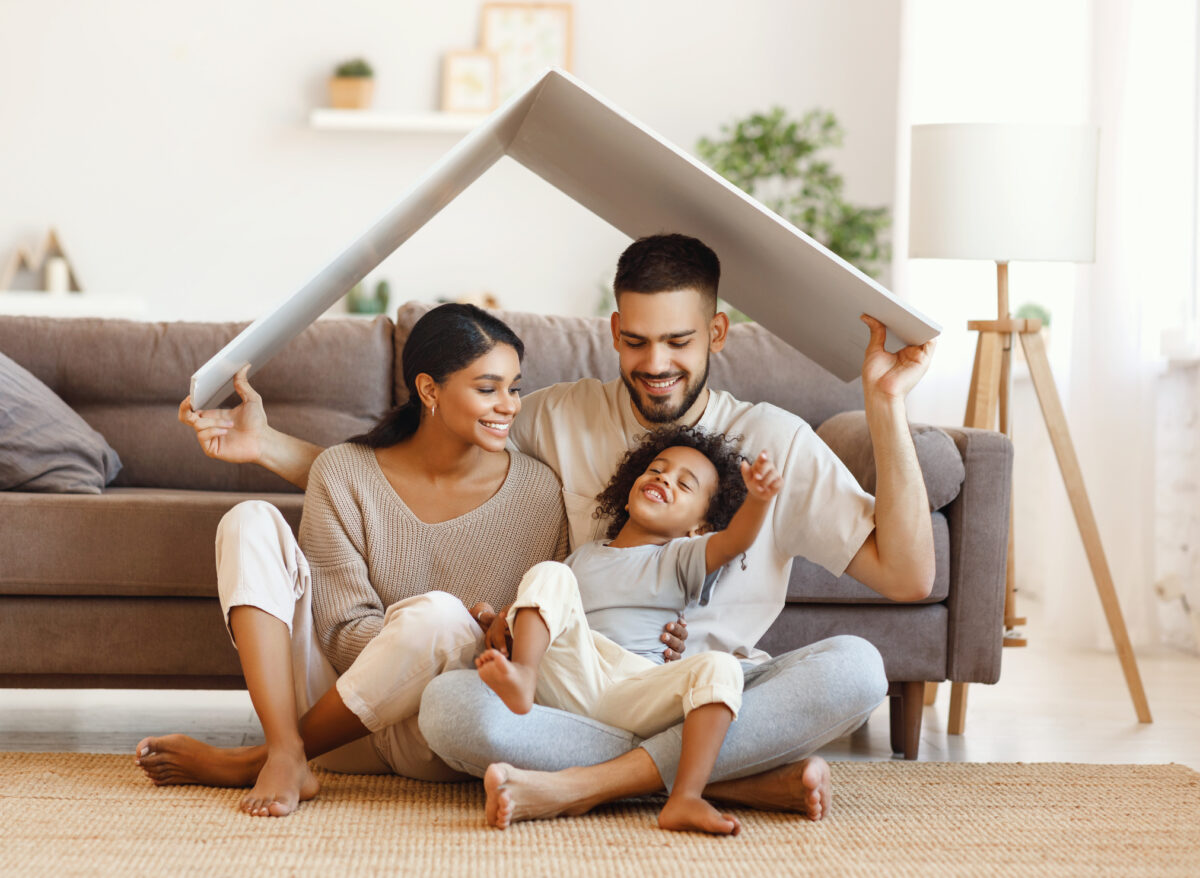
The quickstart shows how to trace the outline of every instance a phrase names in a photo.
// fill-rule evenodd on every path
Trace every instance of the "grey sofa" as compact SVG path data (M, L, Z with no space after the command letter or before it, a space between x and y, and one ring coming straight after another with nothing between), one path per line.
M277 505L294 529L298 527L303 494L261 467L228 465L203 457L190 430L175 419L191 373L243 327L239 324L141 323L113 320L0 317L0 350L46 383L118 451L124 468L101 495L0 492L0 687L229 688L243 685L237 658L224 631L216 601L213 538L219 517L241 499L263 498ZM911 606L889 602L847 576L837 579L801 558L794 565L787 606L759 645L778 653L838 633L859 634L880 648L891 684L893 749L916 758L925 680L992 683L999 678L1012 445L1002 435L981 430L913 428L932 504L938 575L930 598ZM397 370L408 329L428 306L408 304L392 319L327 319L312 325L254 377L273 426L320 444L332 444L363 431L405 395ZM859 385L840 382L757 325L733 326L726 351L714 356L710 381L744 399L769 401L799 414L831 445L869 491L873 486L873 468ZM586 376L614 378L618 369L606 320L501 313L526 342L524 390Z

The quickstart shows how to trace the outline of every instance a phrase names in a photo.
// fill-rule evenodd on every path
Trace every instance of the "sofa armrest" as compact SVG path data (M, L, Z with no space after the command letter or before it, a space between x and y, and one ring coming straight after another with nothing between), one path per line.
M965 475L962 454L952 438L940 428L921 424L910 424L910 431L925 484L931 510L937 510L950 503L958 496ZM828 419L816 430L817 434L843 462L865 491L874 495L876 484L876 474L872 440L868 430L865 411L843 412Z
M931 507L946 514L949 536L947 679L962 682L995 683L999 678L1003 631L1004 599L1013 454L1012 441L999 432L959 427L940 428L910 424ZM865 490L874 493L875 485L873 450L863 411L844 412L823 423L817 432L853 473Z
M966 473L959 494L946 509L950 541L950 565L947 675L948 679L961 682L995 683L1000 675L1012 477L1013 445L1002 433L970 428L945 428L960 452Z

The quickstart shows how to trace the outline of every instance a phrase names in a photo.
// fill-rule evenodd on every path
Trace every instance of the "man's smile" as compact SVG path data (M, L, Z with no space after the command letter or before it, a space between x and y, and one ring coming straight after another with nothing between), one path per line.
M653 379L643 375L638 375L638 382L652 395L668 395L682 382L684 376L680 375L668 378L657 378Z

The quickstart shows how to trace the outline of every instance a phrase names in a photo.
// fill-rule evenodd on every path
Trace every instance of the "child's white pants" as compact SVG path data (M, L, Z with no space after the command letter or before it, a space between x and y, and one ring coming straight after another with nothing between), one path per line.
M313 625L310 569L288 525L274 505L261 501L248 501L235 506L222 518L216 534L216 559L221 609L228 628L231 608L252 605L285 623L291 636L291 659L298 716L304 714L334 684L344 702L373 734L318 758L316 763L329 770L354 773L394 773L421 780L455 780L464 777L448 767L430 750L418 728L417 716L421 695L427 683L442 671L470 667L482 644L482 631L459 599L445 592L430 592L388 606L382 631L365 647L349 669L340 678L321 651Z
M709 651L661 665L627 650L588 627L574 573L563 563L548 561L531 567L518 587L518 595L507 616L512 630L518 609L536 608L550 632L551 643L539 667L535 701L543 705L590 717L645 738L676 724L694 708L711 703L726 704L736 717L741 705L743 674L740 662L730 654Z

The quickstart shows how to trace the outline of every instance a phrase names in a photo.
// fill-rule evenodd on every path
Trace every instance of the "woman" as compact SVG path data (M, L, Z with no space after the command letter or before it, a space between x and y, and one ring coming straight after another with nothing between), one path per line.
M415 723L422 691L431 678L444 670L471 667L491 615L490 607L510 604L520 578L534 563L566 554L566 529L558 480L544 464L505 448L508 429L520 408L519 383L523 344L506 324L472 305L442 305L416 322L403 350L402 369L410 399L368 433L321 453L309 475L298 547L277 509L261 500L240 504L223 517L217 533L218 583L222 607L265 738L262 747L218 749L182 735L146 738L138 744L136 761L156 784L254 785L240 806L254 816L284 816L318 790L306 760L324 755L319 764L331 770L400 774L423 780L460 779L426 745ZM191 419L202 442L221 431L222 413L198 412ZM259 402L242 371L234 383L244 403Z

